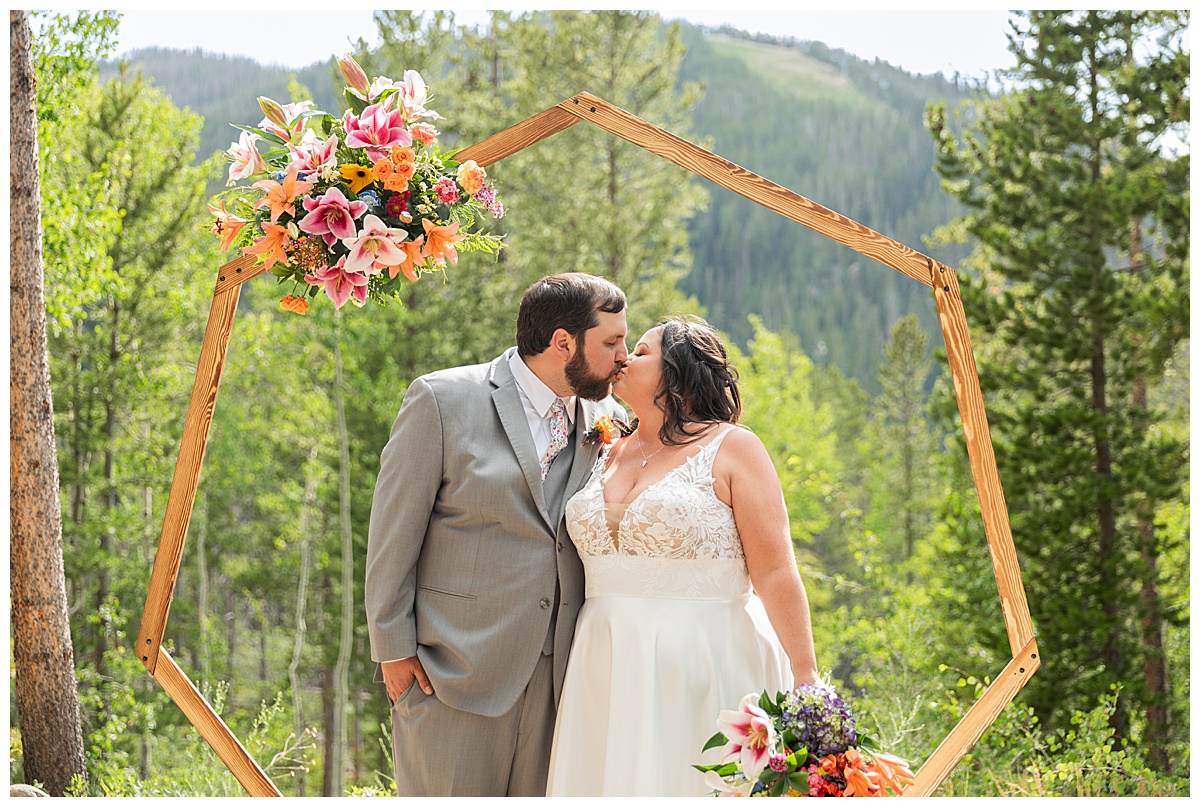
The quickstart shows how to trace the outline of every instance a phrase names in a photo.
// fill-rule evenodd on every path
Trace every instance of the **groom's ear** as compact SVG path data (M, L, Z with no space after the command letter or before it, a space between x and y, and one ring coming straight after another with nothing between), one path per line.
M570 360L576 347L576 339L563 328L557 328L552 335L550 341L549 349L558 357L562 360L564 364Z

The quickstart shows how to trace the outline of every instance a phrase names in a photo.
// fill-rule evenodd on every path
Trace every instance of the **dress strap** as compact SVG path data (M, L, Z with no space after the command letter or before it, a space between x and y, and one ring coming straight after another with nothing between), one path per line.
M731 424L730 428L724 430L703 447L697 454L698 464L703 472L711 477L712 475L712 469L719 446L727 434L739 427Z

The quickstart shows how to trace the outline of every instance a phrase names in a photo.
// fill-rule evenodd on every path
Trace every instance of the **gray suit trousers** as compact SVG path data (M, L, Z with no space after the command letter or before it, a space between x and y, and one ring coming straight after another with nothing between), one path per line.
M436 696L427 696L414 681L393 706L391 716L393 735L393 760L399 796L466 796L470 797L545 796L554 724L553 656L541 656L523 693L509 711L495 718L457 710L439 701Z

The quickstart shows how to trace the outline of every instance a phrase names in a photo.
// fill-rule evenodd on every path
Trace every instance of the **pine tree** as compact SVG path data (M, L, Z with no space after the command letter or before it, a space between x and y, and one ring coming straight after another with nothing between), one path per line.
M11 477L11 594L16 705L24 749L24 775L28 782L41 782L53 796L62 796L76 776L86 779L77 686L63 572L62 527L55 442L54 411L48 364L40 214L35 72L29 22L25 11L10 11L11 123L11 235L14 259L11 269Z
M873 404L873 419L858 449L868 458L871 469L871 507L866 519L866 527L877 535L888 550L887 559L897 565L913 559L917 541L926 534L933 511L935 441L927 418L928 396L926 385L933 365L928 352L928 336L913 315L900 318L893 327L884 350L885 362L880 365L879 382L882 392ZM914 581L910 569L907 582Z
M958 226L979 244L970 266L978 272L963 285L996 451L1038 635L1049 662L1027 688L1029 701L1051 724L1088 705L1119 680L1128 696L1113 719L1120 736L1131 736L1131 711L1144 726L1143 738L1157 767L1167 769L1165 712L1154 707L1165 699L1166 676L1147 676L1162 629L1161 607L1152 595L1158 581L1152 512L1178 497L1185 470L1186 447L1151 428L1162 415L1147 404L1138 387L1155 380L1188 327L1188 156L1185 149L1189 58L1182 43L1188 12L1077 11L1023 13L1009 42L1019 64L1009 76L1013 88L994 102L980 104L960 143L948 129L944 109L931 106L928 123L940 149L938 169L948 189L973 211Z

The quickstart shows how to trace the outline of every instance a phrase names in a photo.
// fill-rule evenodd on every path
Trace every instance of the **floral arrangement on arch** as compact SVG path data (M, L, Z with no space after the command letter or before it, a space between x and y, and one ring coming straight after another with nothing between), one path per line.
M350 107L340 118L315 109L312 100L283 105L262 96L258 100L265 116L257 127L236 125L243 131L227 152L230 188L209 205L223 250L238 246L244 254L254 254L283 283L293 281L292 293L281 300L282 307L303 315L322 288L338 309L349 300L362 307L369 298L381 302L398 295L404 279L414 283L426 272L444 271L447 261L457 265L459 252L481 251L498 254L503 237L474 228L483 214L502 219L505 210L484 168L472 160L460 162L439 147L438 113L426 107L433 98L418 71L408 70L400 83L381 76L371 81L352 57L337 60L348 84L344 93Z
M830 685L821 683L800 685L793 691L770 698L766 692L746 694L736 710L722 710L716 722L720 731L709 740L703 750L720 746L720 764L696 765L718 796L885 796L890 792L897 795L916 780L905 759L883 753L877 743L857 730L855 717Z

